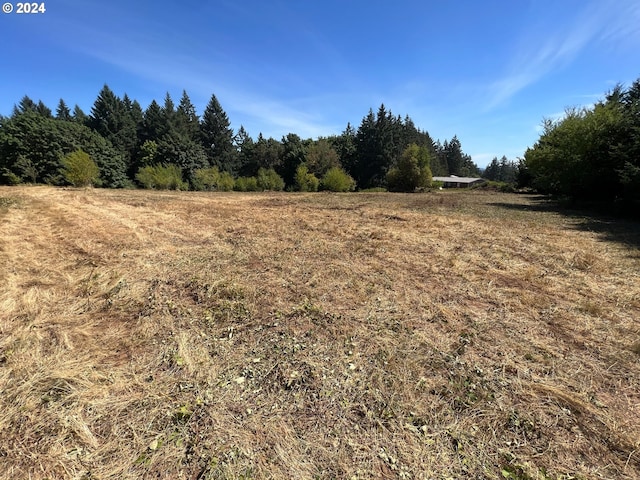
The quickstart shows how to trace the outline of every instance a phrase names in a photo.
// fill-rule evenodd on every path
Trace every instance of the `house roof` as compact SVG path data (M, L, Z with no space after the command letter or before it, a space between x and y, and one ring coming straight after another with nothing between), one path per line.
M483 180L482 178L470 177L460 177L453 175L445 177L433 177L433 181L438 181L446 183L453 183L468 184Z

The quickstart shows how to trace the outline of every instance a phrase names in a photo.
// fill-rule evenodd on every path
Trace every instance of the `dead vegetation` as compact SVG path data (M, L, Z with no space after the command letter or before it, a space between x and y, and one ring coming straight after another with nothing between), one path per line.
M530 197L491 193L445 192L412 195L372 194L208 194L18 187L0 189L0 478L230 478L575 479L640 477L640 288L637 246L618 243L576 227L577 220L533 208Z

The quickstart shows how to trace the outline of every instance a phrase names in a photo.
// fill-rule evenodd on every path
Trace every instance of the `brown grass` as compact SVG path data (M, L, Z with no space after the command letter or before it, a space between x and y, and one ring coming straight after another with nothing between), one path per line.
M482 478L541 479L640 478L640 304L639 257L635 248L574 227L579 221L531 208L531 197L492 193L444 192L425 194L213 194L0 187L0 478L182 478L186 479L253 478Z

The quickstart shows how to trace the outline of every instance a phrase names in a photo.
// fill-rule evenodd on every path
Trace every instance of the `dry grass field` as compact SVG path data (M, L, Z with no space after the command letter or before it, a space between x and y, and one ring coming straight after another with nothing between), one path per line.
M0 187L0 478L7 479L287 479L452 479L640 479L640 255L637 225L605 223L546 210L535 197L481 192L440 192L420 194L240 194L58 189L47 187Z

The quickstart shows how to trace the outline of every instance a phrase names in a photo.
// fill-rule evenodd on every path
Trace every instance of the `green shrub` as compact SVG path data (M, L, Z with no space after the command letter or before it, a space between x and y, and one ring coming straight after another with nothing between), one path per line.
M220 173L217 185L217 190L227 192L232 191L235 185L235 180L229 172L224 171Z
M322 190L337 192L347 192L355 189L355 180L341 168L337 167L331 167L326 173L322 179L321 186Z
M220 173L217 167L211 167L213 168L199 169L194 172L192 182L192 186L194 190L203 191L209 191L217 189L218 183L220 177Z
M235 181L232 175L227 171L220 172L217 167L213 167L209 168L196 170L193 175L192 184L194 190L205 191L230 191L234 189Z
M281 191L285 188L285 183L283 179L277 173L273 168L268 169L260 168L257 175L257 182L260 189L270 191Z
M245 192L256 191L260 191L256 177L240 177L235 180L235 184L234 189L237 191Z
M7 185L17 185L21 183L23 179L5 167L0 174L0 184Z
M90 158L89 154L81 150L77 150L65 156L62 160L62 175L66 181L76 187L85 187L97 184L100 172L98 167L94 161Z
M295 178L295 184L296 190L303 192L317 192L319 185L319 180L311 173L309 173L307 166L304 164L302 164L297 167Z
M369 188L360 190L360 192L365 193L372 193L385 192L389 191L385 188L383 187L373 187Z
M187 190L188 186L182 179L182 173L180 168L176 165L170 165L166 166L160 165L141 167L136 175L136 179L144 188L153 189Z

